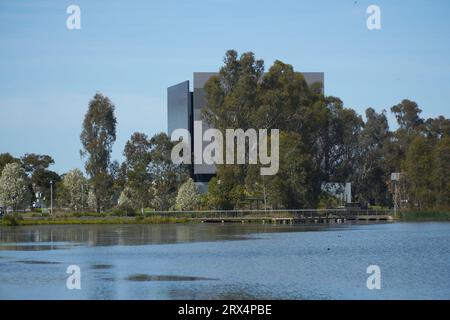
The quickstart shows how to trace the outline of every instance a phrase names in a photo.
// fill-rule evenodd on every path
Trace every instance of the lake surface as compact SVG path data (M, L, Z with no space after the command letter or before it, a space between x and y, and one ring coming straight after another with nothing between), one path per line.
M409 223L318 225L302 226L186 224L180 225L107 225L0 227L0 299L450 299L450 223ZM69 276L66 272L69 265L79 265L81 272L81 290L68 290L65 284ZM369 290L366 285L368 265L378 265L381 271L381 290Z

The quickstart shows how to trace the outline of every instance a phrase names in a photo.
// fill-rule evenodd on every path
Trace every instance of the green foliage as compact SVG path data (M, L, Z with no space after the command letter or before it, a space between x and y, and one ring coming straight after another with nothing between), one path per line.
M290 133L282 132L280 135L280 165L278 173L273 176L261 176L257 167L250 168L246 178L246 189L248 194L254 197L262 198L268 208L278 209L307 208L316 207L318 200L317 194L320 193L320 186L319 169L308 152L308 148L304 144L301 135L292 132Z
M208 189L208 203L211 208L218 209L227 210L236 208L240 208L241 204L245 197L244 184L242 172L243 170L242 166L236 165L224 165L218 167L217 177L215 177L209 182Z
M319 200L318 209L331 209L340 207L342 204L340 200L334 196L328 194L324 192L320 195Z
M177 165L172 162L171 157L171 151L174 145L165 133L161 133L152 137L150 141L151 150L150 155L151 163L150 161L149 169L151 181L151 185L149 189L150 199L150 206L157 211L169 210L174 208L178 189L182 182L188 178L188 171L186 167L182 165Z
M191 221L186 218L165 217L157 216L146 217L140 216L134 217L108 217L104 215L99 215L91 217L90 216L77 214L68 216L55 218L27 219L23 219L22 217L9 215L2 219L0 224L6 226L31 225L94 225L105 224L109 225L114 224L159 224L186 223Z
M358 196L358 200L365 203L387 205L389 202L389 197L387 183L389 176L393 169L388 166L385 155L389 152L389 128L387 119L384 112L379 114L374 111L371 107L366 110L366 121L359 138L360 157L359 162L359 170L354 185L354 191Z
M18 159L12 156L11 154L7 153L1 153L0 156L0 176L1 174L3 169L7 164L12 163L20 163L20 159Z
M412 210L403 210L398 212L398 218L405 221L450 221L450 210L428 209L430 210L422 210L418 211Z
M422 111L415 102L405 99L400 103L396 105L391 108L391 112L395 115L397 122L399 126L398 130L394 133L393 137L395 140L395 145L398 162L398 169L400 169L400 165L401 161L405 159L410 144L415 137L415 135L420 133L423 128L423 124L424 122L420 115Z
M406 176L408 201L411 208L446 208L450 207L450 136L444 135L440 139L433 135L429 136L420 135L416 135L409 147L403 166Z
M48 206L50 205L51 189L51 182L53 182L53 192L55 196L58 192L58 187L60 186L59 182L61 181L61 177L57 173L43 168L39 168L34 171L31 178L31 182L35 193L38 192L42 193L42 195L46 200L46 205Z
M433 147L429 140L422 136L418 135L412 141L408 149L404 164L404 168L407 179L407 187L411 205L420 208L425 208L434 203L433 178L431 174L433 169L432 151Z
M440 207L450 207L450 135L447 135L438 141L433 151L433 165L432 178L436 201L435 206Z
M26 153L21 159L23 167L27 173L31 173L31 175L36 171L40 170L44 170L48 168L50 165L54 164L54 160L51 156L47 155L40 155L32 153L30 154Z
M151 143L145 134L141 133L134 133L126 144L124 151L127 178L126 187L120 197L121 206L125 206L129 212L131 208L140 209L142 214L144 213L144 209L149 203L150 196L149 191L151 184L150 164L151 160Z
M143 208L138 205L138 204L143 201L138 198L138 194L133 188L129 187L125 187L121 194L120 195L118 203L119 208L127 212L127 215L134 215L135 210Z
M23 221L23 218L16 214L12 214L14 215L7 215L3 217L1 221L3 225L8 226L17 226L21 224L21 221Z
M435 140L438 140L446 136L449 137L450 135L450 119L448 119L443 116L440 116L436 118L430 118L425 121L424 129L423 130L426 136Z
M97 212L106 209L110 204L111 194L111 189L113 182L110 173L110 155L112 150L112 146L116 139L116 119L114 113L115 107L108 98L98 92L89 103L89 107L84 119L82 132L80 138L83 146L82 155L88 157L85 165L86 171L90 177L93 192L95 196L95 203Z
M315 112L319 113L313 118L318 117L318 121L306 121L309 123L305 127L305 132L301 133L311 138L306 140L309 144L318 146L311 151L314 156L321 165L322 176L322 180L328 182L345 182L357 180L357 172L355 165L360 159L359 137L364 123L359 115L353 110L344 108L342 102L339 98L331 97L323 97L317 105Z
M409 205L421 208L433 206L449 206L449 162L448 137L450 133L450 120L443 117L425 120L420 117L422 111L416 103L406 99L391 108L400 127L394 132L390 131L385 112L378 113L370 107L366 111L366 122L352 109L345 108L342 101L336 97L326 97L322 95L322 88L317 83L308 87L300 73L295 72L291 65L276 60L264 75L264 61L256 60L252 52L244 53L239 58L237 52L231 50L226 53L223 66L218 76L212 77L205 85L207 106L202 112L204 119L220 130L228 128L254 128L279 129L281 134L280 159L280 170L276 176L262 178L258 173L258 166L247 165L241 166L219 165L216 178L210 181L206 204L211 208L224 209L240 208L246 197L263 198L266 206L274 208L297 208L334 205L322 196L320 182L351 182L355 201L384 207L392 205L392 196L388 187L391 172L405 172Z
M113 206L117 204L121 193L125 186L127 181L126 162L120 163L115 159L110 166L110 174L112 182L112 185L110 189L110 201Z
M208 193L198 195L186 167L173 164L170 157L173 144L165 133L158 134L149 139L144 133L134 133L124 147L125 161L121 164L109 158L116 138L115 107L107 97L97 93L89 103L80 138L83 146L82 155L86 157L85 167L89 180L78 170L71 171L61 177L48 169L55 161L49 155L26 154L18 160L8 153L0 154L0 204L18 209L28 207L34 192L42 192L48 203L50 196L50 182L52 180L58 206L68 207L82 215L83 208L88 207L104 212L118 203L117 213L131 215L140 210L143 216L146 206L152 210L235 209L245 208L249 201L262 199L266 208L289 209L339 206L336 199L321 192L322 182L351 182L355 201L375 206L392 207L392 186L389 182L391 172L401 172L405 190L402 190L411 209L450 208L450 120L442 116L425 120L420 117L422 111L415 102L405 99L390 109L398 123L398 130L390 131L385 111L378 113L372 108L366 109L365 120L352 109L346 107L338 97L323 96L323 86L319 83L308 86L303 76L290 65L277 59L265 73L264 61L256 59L253 53L247 52L239 56L236 51L231 50L226 53L220 73L209 79L205 85L207 107L202 112L203 120L222 131L228 128L257 128L278 129L280 133L280 160L278 174L274 176L260 176L260 165L217 165L217 175L209 182Z
M115 208L111 210L111 215L114 216L118 216L118 217L122 216L126 216L128 215L127 211L121 210L123 209Z
M411 134L418 131L424 123L423 119L420 118L420 114L422 111L415 102L405 99L401 103L396 105L391 108L391 111L395 116L399 125L400 129L406 131L407 134Z
M209 206L219 209L231 209L241 207L246 197L254 197L263 198L267 206L283 208L296 208L317 204L320 180L313 180L318 178L318 167L314 164L318 154L315 142L317 136L312 133L314 128L319 128L326 112L325 105L318 103L321 98L320 89L316 85L314 91L310 90L302 75L294 71L292 66L277 60L263 78L264 61L255 59L253 53L244 53L238 58L236 51L228 51L218 77L211 78L205 85L206 96L208 105L203 111L203 116L212 126L221 130L228 128L258 128L277 129L281 130L280 172L275 176L264 180L257 172L259 168L254 165L237 166L233 165L218 165L217 178L210 182L208 192ZM342 123L349 122L348 117L344 117Z

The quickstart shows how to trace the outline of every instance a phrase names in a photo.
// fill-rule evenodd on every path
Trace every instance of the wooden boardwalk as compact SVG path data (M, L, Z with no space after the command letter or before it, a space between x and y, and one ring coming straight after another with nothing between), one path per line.
M257 223L288 224L303 224L326 223L340 223L362 221L392 221L394 220L393 216L387 215L372 216L368 215L357 215L359 216L343 217L312 217L314 218L306 217L293 218L291 217L278 217L274 218L270 217L241 217L231 218L227 217L219 218L193 218L194 220L198 220L203 223Z
M389 210L368 210L346 209L318 209L316 210L222 210L214 211L180 212L174 211L170 212L156 213L160 215L178 217L184 217L194 221L198 221L204 223L253 223L290 224L303 224L326 223L339 223L363 221L369 222L384 221L391 221L395 218Z

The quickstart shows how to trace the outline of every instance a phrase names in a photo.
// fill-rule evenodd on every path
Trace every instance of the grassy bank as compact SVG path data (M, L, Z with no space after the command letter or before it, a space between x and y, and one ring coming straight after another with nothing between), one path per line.
M406 211L401 211L397 213L397 219L404 221L450 221L450 210L404 210Z
M189 222L189 219L184 218L162 217L157 216L151 217L144 217L140 216L134 217L119 217L109 216L103 217L89 216L75 217L77 216L54 217L31 217L11 216L7 216L0 220L0 225L7 226L41 225L77 225L110 224L167 224L184 223Z
M117 214L116 212L104 213L58 213L53 216L45 214L34 213L24 213L4 216L0 221L0 225L7 226L36 225L86 225L125 224L170 224L194 222L192 214L179 214L171 215L155 213L146 213L143 217L142 215L132 216L127 216L123 213ZM450 210L445 209L433 210L405 210L399 211L395 217L396 221L450 221Z

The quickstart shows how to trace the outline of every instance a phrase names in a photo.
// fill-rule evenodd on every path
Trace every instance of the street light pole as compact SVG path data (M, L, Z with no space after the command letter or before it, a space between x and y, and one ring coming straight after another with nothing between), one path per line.
M51 179L50 183L51 189L51 214L53 217L53 182Z
M397 182L395 180L394 185L394 200L395 198L394 203L394 215L397 216L398 204Z
M84 209L83 198L84 188L84 184L82 181L81 188L81 206L82 210L81 210L83 213Z

